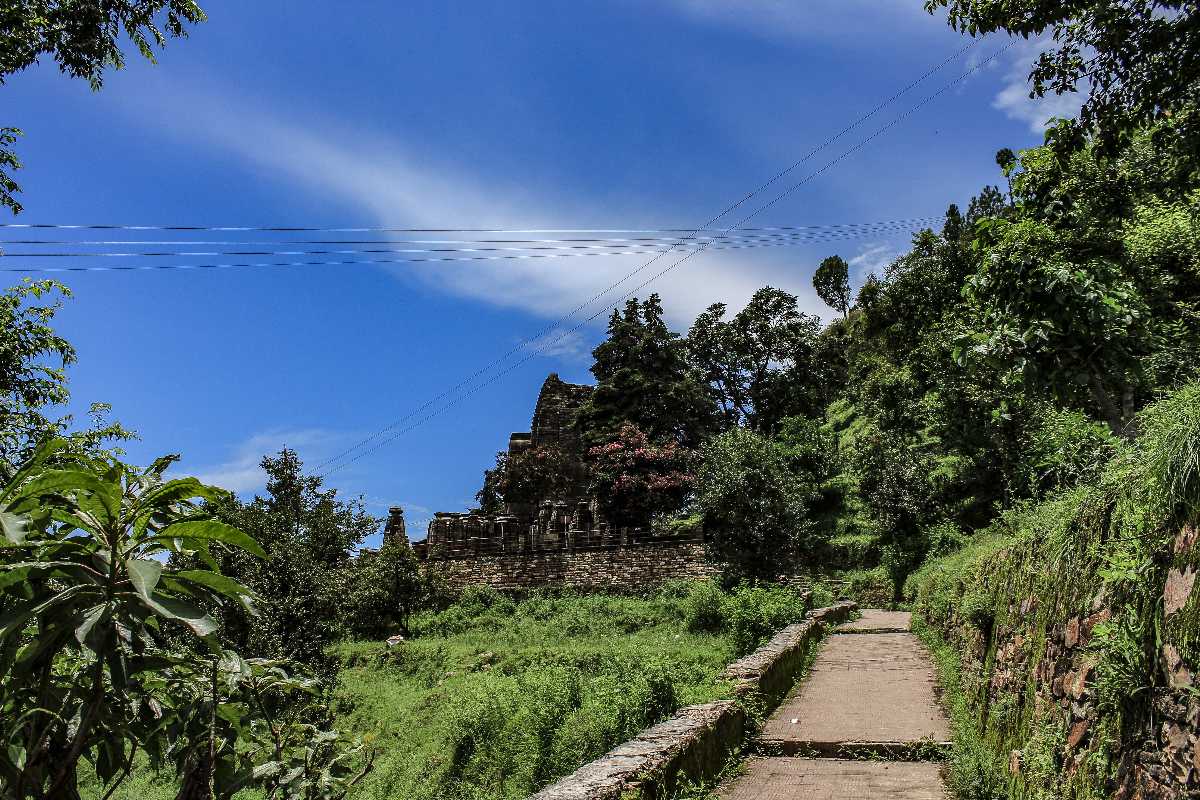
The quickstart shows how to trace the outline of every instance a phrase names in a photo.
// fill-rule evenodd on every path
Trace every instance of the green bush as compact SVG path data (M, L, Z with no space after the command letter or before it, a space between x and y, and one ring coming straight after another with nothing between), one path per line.
M807 597L803 593L783 587L760 585L740 584L722 602L721 609L725 630L732 641L737 655L741 656L751 652L766 641L782 627L802 621L808 609Z
M714 580L694 582L688 594L681 598L683 618L688 630L694 632L718 632L724 627L725 621L722 611L722 606L725 596Z

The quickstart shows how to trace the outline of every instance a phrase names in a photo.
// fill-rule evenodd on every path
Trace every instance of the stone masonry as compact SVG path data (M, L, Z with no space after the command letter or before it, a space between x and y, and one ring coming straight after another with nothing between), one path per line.
M547 497L535 504L507 504L499 514L437 512L429 525L427 539L412 546L429 571L440 574L451 590L473 585L485 585L501 589L525 589L548 585L567 585L597 589L624 590L656 585L675 578L698 578L716 574L717 569L706 560L703 536L683 537L657 536L647 530L611 527L601 516L595 499L584 495ZM565 383L554 373L548 376L539 393L529 431L512 433L508 445L509 456L534 448L554 448L566 454L585 473L583 446L576 425L577 412L590 396L594 387ZM394 508L384 536L404 537L403 511Z

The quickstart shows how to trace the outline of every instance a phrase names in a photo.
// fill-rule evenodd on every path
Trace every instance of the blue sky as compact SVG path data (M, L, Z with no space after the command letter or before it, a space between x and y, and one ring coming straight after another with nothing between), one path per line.
M960 48L966 41L922 10L920 0L681 0L550 3L309 2L206 0L210 20L160 54L158 66L133 60L96 94L45 62L2 86L6 123L24 127L21 222L140 224L555 228L683 228L700 224ZM128 448L132 461L180 451L184 469L246 494L261 488L260 456L288 444L314 465L406 414L536 333L643 261L630 256L532 261L72 274L64 278L74 291L57 324L80 352L70 376L76 411L101 400L143 438ZM1073 111L1071 100L1026 101L1024 79L1037 46L1024 42L763 213L753 224L800 225L866 222L936 215L998 179L995 150L1037 145L1044 118ZM556 341L553 346L429 421L328 477L330 483L382 514L390 503L406 505L411 528L422 529L433 510L463 510L510 431L526 429L539 385L549 371L582 382L603 326L594 323ZM680 332L712 301L738 307L760 286L771 284L799 294L807 311L829 313L811 292L811 273L822 257L838 251L864 276L904 250L906 235L881 235L831 244L703 253L652 285ZM792 174L798 179L820 167L1005 43L987 40Z

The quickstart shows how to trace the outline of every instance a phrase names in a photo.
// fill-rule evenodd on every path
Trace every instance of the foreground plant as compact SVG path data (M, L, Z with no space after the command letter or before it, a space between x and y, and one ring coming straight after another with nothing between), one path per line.
M177 458L165 456L143 471L111 459L70 453L66 441L58 438L41 447L0 491L0 758L0 793L7 798L79 798L80 761L87 760L110 796L132 769L139 751L157 767L172 761L183 779L179 798L228 797L240 788L253 784L280 798L338 797L337 783L350 780L328 752L339 736L282 720L294 693L313 689L277 664L244 661L222 648L210 610L233 602L251 608L252 592L214 568L213 548L236 548L264 558L263 549L244 532L213 519L205 506L225 493L191 478L165 480L164 473ZM173 569L164 562L168 553L196 553L203 568ZM297 737L309 738L297 756Z

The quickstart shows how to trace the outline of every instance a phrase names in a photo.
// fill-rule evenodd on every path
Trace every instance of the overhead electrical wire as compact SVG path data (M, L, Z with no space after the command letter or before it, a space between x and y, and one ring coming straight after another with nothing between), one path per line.
M607 311L607 307L589 316L552 340L538 345L534 352L459 395L413 424L393 433L401 425L444 398L472 384L475 380L506 361L515 353L527 348L571 317L648 267L664 255L676 249L672 247L655 256L563 317L541 333L522 342L499 358L390 425L372 434L336 456L321 463L318 468L325 477L376 451L410 430L437 416L565 338ZM744 225L803 185L859 150L994 60L1013 45L1009 42L976 64L816 171L794 184L771 200L723 231L727 233ZM739 207L819 152L881 111L927 78L958 58L981 40L973 41L827 140L815 149L696 229L703 230ZM628 297L709 247L703 246L693 250L623 295L617 302ZM367 446L385 436L373 446Z
M0 272L29 274L34 273L123 272L163 270L197 270L337 265L343 266L383 264L438 263L541 259L594 256L616 256L647 255L659 252L656 248L635 250L574 252L529 253L485 256L441 257L408 257L392 259L356 259L313 261L223 263L210 264L140 263L117 265L85 265L62 267L0 267ZM737 250L788 246L842 240L880 233L880 229L864 229L863 233L843 233L775 241L760 241L721 243L709 246L715 250ZM368 254L374 251L342 251L349 253ZM266 253L266 255L287 255L287 252ZM451 250L451 252L476 252L476 250ZM325 251L310 251L315 254Z
M219 251L143 251L139 252L105 251L94 252L82 251L53 252L35 251L3 252L0 258L143 258L233 256L346 255L359 253L370 254L416 254L470 252L509 252L554 250L620 249L646 246L663 240L641 240L616 239L612 240L592 240L595 244L576 243L579 240L528 240L546 244L524 244L519 240L489 240L488 244L516 244L522 246L508 247L360 248L341 250L245 250ZM808 241L820 238L843 236L849 238L897 230L910 230L914 223L928 224L933 218L918 220L888 221L862 227L822 231L764 235L706 237L694 241L746 243L755 242L787 244ZM441 240L435 243L456 244L474 244L455 240ZM0 240L0 245L17 244L22 242ZM395 242L379 241L384 244L404 244L421 242ZM46 244L81 244L76 242L50 242ZM247 243L231 241L223 244L234 245ZM112 244L137 244L133 242L115 242ZM354 242L331 242L337 244Z

